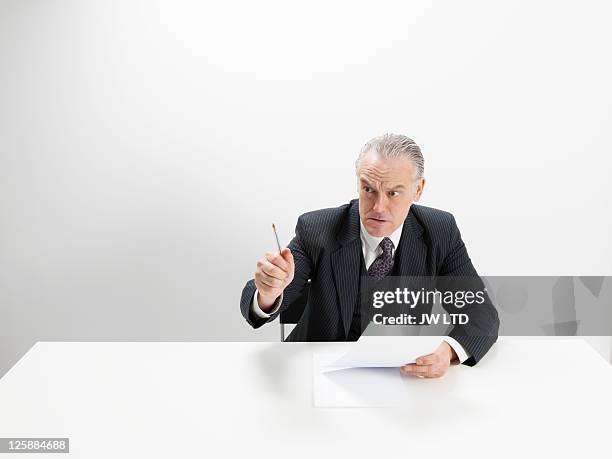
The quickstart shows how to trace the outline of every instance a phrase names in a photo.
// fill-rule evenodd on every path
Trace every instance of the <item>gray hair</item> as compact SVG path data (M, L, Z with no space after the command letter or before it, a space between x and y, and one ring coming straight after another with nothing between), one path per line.
M356 171L358 171L360 163L365 155L372 151L387 159L391 159L401 157L406 157L412 161L415 169L415 174L414 179L415 181L423 176L424 172L424 159L419 146L411 139L406 136L402 135L388 133L374 138L370 140L363 146L355 163Z

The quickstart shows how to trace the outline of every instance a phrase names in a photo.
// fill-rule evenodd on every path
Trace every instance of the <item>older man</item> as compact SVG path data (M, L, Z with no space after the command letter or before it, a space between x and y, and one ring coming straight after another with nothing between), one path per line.
M364 145L356 162L356 170L359 198L339 207L314 211L298 217L294 239L279 253L268 253L256 263L255 278L248 281L242 292L241 311L248 323L255 329L272 320L300 297L310 282L307 306L298 324L287 339L291 341L333 341L356 340L361 334L359 296L363 275L379 279L389 276L478 276L471 262L452 214L443 211L414 204L420 198L425 185L423 156L415 142L404 135L387 134L371 140ZM472 309L469 325L455 328L431 354L419 358L416 363L403 366L401 372L424 377L439 377L445 374L450 365L455 363L476 364L496 341L499 324L496 309L488 302Z

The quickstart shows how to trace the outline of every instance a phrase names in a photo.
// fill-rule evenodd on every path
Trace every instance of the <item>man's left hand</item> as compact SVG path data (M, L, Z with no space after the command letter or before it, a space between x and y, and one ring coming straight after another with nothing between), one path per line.
M452 361L457 361L458 357L452 347L444 340L433 353L417 358L416 363L410 364L400 367L400 373L407 375L411 375L423 378L438 378L445 375Z

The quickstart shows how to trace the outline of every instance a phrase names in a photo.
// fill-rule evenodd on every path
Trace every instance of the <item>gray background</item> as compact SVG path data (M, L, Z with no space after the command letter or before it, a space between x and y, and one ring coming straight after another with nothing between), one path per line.
M270 224L276 222L283 244L291 239L297 216L308 210L339 205L357 196L352 162L363 142L384 132L403 132L419 142L425 155L427 184L422 203L454 212L476 268L484 275L612 275L610 180L612 70L609 55L611 8L608 1L566 2L521 1L509 2L310 2L299 5L268 1L248 2L26 1L0 1L0 361L37 339L52 339L57 332L91 336L126 338L277 339L278 326L251 331L238 312L240 288L254 271L256 259L275 246ZM147 325L142 331L132 329L134 320ZM597 345L609 355L609 340Z

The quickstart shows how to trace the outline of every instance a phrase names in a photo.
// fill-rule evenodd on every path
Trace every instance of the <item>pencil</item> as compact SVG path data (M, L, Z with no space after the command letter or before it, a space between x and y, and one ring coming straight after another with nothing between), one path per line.
M282 251L278 236L276 228L274 222L272 225L276 240L278 248L279 254Z

